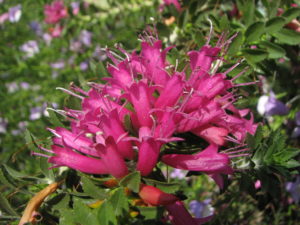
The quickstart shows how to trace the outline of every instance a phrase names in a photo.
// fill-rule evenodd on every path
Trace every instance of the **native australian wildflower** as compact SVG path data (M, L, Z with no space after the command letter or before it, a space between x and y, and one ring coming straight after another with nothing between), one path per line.
M210 46L209 42L199 50L188 52L190 72L186 70L180 71L166 60L166 56L171 47L162 49L162 41L153 35L151 29L146 31L142 40L140 53L135 52L129 53L120 47L115 47L125 56L123 57L107 48L106 53L112 62L106 67L112 77L104 78L107 84L88 83L92 87L88 90L83 90L72 84L69 90L63 88L59 89L79 99L81 106L80 110L69 109L55 110L70 121L70 129L59 127L47 129L54 135L52 149L40 148L51 155L35 153L49 158L49 162L55 167L66 166L85 173L102 175L109 174L119 180L133 170L139 171L142 176L149 176L159 161L175 168L190 171L200 171L212 177L221 188L223 187L222 174L232 174L234 170L231 165L231 158L247 155L244 141L247 133L254 134L257 126L253 121L253 117L248 109L237 109L233 104L237 98L230 90L245 84L234 84L234 80L243 73L229 80L226 75L239 64L235 65L227 71L222 73L215 72L212 68L216 60L222 61L222 54L231 39L226 42L223 35L214 47ZM155 187L141 184L139 194L146 204L165 206L174 224L197 224L206 220L192 218L178 197L174 195L165 193ZM197 147L190 145L189 135L198 138L199 142L205 143L206 147ZM237 147L221 150L229 142L236 143Z

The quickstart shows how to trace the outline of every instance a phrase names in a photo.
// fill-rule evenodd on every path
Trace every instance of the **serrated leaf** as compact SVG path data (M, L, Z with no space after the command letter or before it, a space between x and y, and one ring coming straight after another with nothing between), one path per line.
M14 216L18 216L18 215L14 209L13 209L8 201L2 194L1 192L0 194L0 208L4 211L10 215Z
M113 207L109 201L104 201L100 207L98 211L98 216L97 214L98 222L101 225L117 225L117 219L114 213L114 211Z
M124 190L125 192L124 188L121 187L117 189L110 198L109 201L112 205L114 210L114 212L116 216L120 216L129 210L128 200L126 196Z
M293 30L283 28L279 31L273 34L272 35L276 37L278 40L280 42L285 44L294 45L300 44L300 33L297 32Z
M265 31L268 33L273 33L279 31L286 23L286 19L282 17L275 17L267 21L265 27Z
M256 22L252 24L247 28L247 29L245 33L246 42L252 42L257 41L259 40L261 35L265 32L265 27L263 22Z
M287 22L289 22L293 19L294 19L299 16L300 16L300 8L293 7L285 11L282 15L282 17L285 17Z
M139 171L136 171L129 174L123 178L122 179L120 182L120 185L124 187L127 187L138 194L141 180L141 176Z
M266 48L269 54L268 58L280 58L284 56L285 56L286 53L284 49L278 45L271 42L265 41L261 41L259 45L262 47Z
M86 194L94 198L99 200L103 200L103 199L107 198L107 194L100 188L95 185L90 179L84 176L81 177L82 185L83 189Z

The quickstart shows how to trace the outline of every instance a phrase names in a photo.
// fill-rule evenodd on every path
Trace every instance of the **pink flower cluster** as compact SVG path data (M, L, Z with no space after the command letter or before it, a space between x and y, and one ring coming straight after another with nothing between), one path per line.
M59 22L62 19L66 17L67 17L68 14L67 9L64 5L63 1L57 0L51 3L53 4L50 5L45 5L44 9L44 13L46 17L45 20L46 23L51 24L55 24Z
M188 67L183 71L178 72L176 66L172 65L166 60L166 56L171 47L163 49L161 41L148 34L141 43L141 53L134 52L130 54L121 48L118 49L124 54L124 58L109 50L106 52L114 64L109 64L107 69L111 75L106 84L91 83L92 88L87 92L75 86L71 86L72 91L63 89L68 93L81 99L82 103L82 110L65 109L64 113L71 122L71 130L60 127L49 129L54 135L52 149L43 149L53 154L48 160L56 167L67 166L85 173L96 174L110 174L118 179L127 175L132 170L140 171L142 176L148 176L160 159L165 164L175 168L193 171L200 171L210 175L222 188L223 184L221 174L230 174L234 171L230 164L230 158L243 155L243 150L230 149L219 153L219 147L225 145L229 141L237 143L242 146L247 133L253 134L256 129L252 115L250 119L244 118L250 111L247 109L239 110L233 104L237 97L229 91L242 84L235 85L232 79L227 79L226 74L233 69L236 65L224 73L216 73L212 69L212 65L220 58L219 54L230 41L219 41L215 47L206 44L199 50L188 52L190 73ZM161 150L171 143L189 141L181 138L180 134L189 132L207 142L208 147L195 154L161 154ZM175 204L167 207L169 212L186 211L181 202L174 198ZM173 221L181 220L173 217ZM173 224L184 224L179 222Z
M226 73L210 74L212 63L217 59L222 47L219 42L215 48L205 44L199 51L188 52L191 72L188 77L184 71L178 73L166 60L166 54L171 48L162 49L162 42L149 36L147 41L143 41L140 55L135 52L130 54L121 49L126 57L125 59L116 58L109 50L108 55L114 63L107 68L112 77L106 78L107 84L92 84L92 88L87 92L73 86L73 88L82 95L72 93L82 100L82 110L67 109L65 113L71 121L71 130L59 127L55 129L49 129L55 135L52 148L55 154L49 161L58 166L67 166L90 174L111 174L118 178L127 175L126 160L136 160L136 168L144 176L149 175L156 164L161 150L166 143L184 140L175 136L178 134L190 132L205 140L210 144L207 148L196 154L187 155L175 154L165 154L160 158L164 163L179 169L205 172L211 175L228 174L232 172L230 165L229 154L218 153L218 146L224 146L227 140L238 143L242 143L248 133L254 134L256 127L251 116L250 121L244 117L249 113L248 109L239 110L233 104L235 97L229 90L235 87L231 80L226 79ZM115 162L112 166L111 162Z

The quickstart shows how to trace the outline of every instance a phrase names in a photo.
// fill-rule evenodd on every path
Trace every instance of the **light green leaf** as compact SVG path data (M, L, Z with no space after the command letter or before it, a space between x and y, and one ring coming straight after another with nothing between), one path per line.
M264 51L266 50L256 49L243 49L242 52L246 58L248 62L254 64L259 62L263 60L268 57L268 52Z
M122 179L120 182L120 185L124 187L127 187L133 191L137 193L139 192L139 188L141 180L141 176L139 171L136 171L129 174L123 178Z
M243 42L243 35L242 33L238 33L236 37L235 37L230 45L227 53L230 55L234 55L237 54L241 47Z
M98 221L100 225L115 225L119 224L117 222L116 214L115 216L113 207L109 201L104 201L99 208L97 218L98 216Z
M128 201L124 191L124 188L121 187L117 189L110 198L109 201L112 205L114 210L115 215L117 216L121 216L124 212L128 212L129 208Z

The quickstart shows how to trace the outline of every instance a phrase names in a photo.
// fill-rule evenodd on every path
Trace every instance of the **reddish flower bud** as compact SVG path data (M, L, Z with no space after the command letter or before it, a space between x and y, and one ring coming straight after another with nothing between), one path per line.
M172 204L177 201L179 200L175 195L169 194L164 192L157 188L153 186L142 184L140 190L139 195L144 202L149 204L153 206L166 205Z

